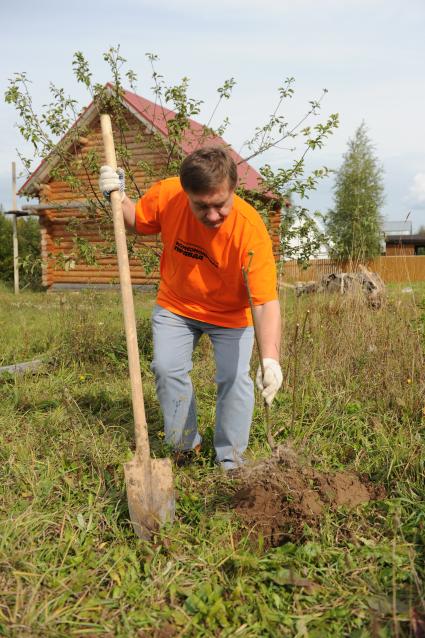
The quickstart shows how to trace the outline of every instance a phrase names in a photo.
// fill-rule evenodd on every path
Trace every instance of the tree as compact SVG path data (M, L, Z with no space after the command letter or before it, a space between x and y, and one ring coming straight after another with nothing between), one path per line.
M381 219L380 210L384 201L383 170L374 154L372 145L368 137L364 121L356 130L353 138L348 143L348 150L344 156L344 161L337 174L334 187L335 199L335 207L329 211L325 219L326 230L330 241L330 253L332 257L357 261L363 261L374 257L380 254L381 234Z
M20 283L21 287L31 286L33 288L38 288L41 284L40 232L38 219L29 218L27 219L17 219L17 227L20 271ZM13 233L12 220L7 218L2 212L0 206L0 280L8 284L13 284L13 246L12 237Z
M52 173L71 187L78 196L89 201L89 213L99 222L99 230L109 245L108 250L113 252L113 236L110 230L111 214L110 207L97 193L97 178L100 160L96 152L83 155L79 152L79 139L87 133L78 117L80 108L72 97L66 95L65 90L50 84L51 103L45 105L41 114L35 111L30 89L30 81L24 72L14 74L5 93L5 100L16 107L19 117L18 128L24 139L32 144L35 157L58 160ZM248 161L267 152L270 148L281 148L281 144L290 141L297 158L283 168L273 169L266 163L259 171L264 181L260 191L256 192L239 189L238 193L256 207L266 222L277 201L264 195L271 192L283 203L290 201L293 193L304 199L330 171L325 167L318 168L310 175L304 176L305 157L308 152L321 148L338 125L338 114L330 114L323 122L313 123L319 113L326 88L319 98L310 101L306 111L295 123L289 122L281 112L285 100L292 99L294 92L294 78L290 77L284 80L278 91L277 103L267 121L256 128L253 134L242 146L247 149L244 159ZM152 181L176 174L184 157L181 142L190 125L190 119L200 112L202 101L188 97L189 81L185 76L177 85L166 85L163 76L156 71L157 55L146 54L152 69L153 92L159 113L164 106L174 111L174 118L164 118L167 135L152 134L152 144L163 149L165 160L161 166L147 162L139 162L138 168ZM88 61L80 51L73 56L73 69L77 81L86 87L100 112L109 112L119 131L116 147L118 162L126 171L128 195L134 199L141 195L131 167L132 152L126 143L127 117L121 98L124 92L124 82L135 92L136 74L131 70L123 71L126 60L121 55L118 47L112 47L103 56L112 77L113 94L102 85L94 82ZM321 231L303 206L282 206L282 217L280 250L283 257L290 258L296 253L287 227L295 227L303 245L302 258L307 260L321 240ZM229 123L228 117L213 128L212 121L222 101L230 98L236 80L229 78L217 90L218 98L197 145L212 135L222 136ZM95 259L93 251L78 235L78 227L74 226L77 259ZM138 250L130 256L140 259L147 272L155 267L159 255ZM32 161L21 156L22 163L29 174ZM129 251L136 250L134 242L129 241ZM70 256L64 255L65 263Z
M418 235L423 236L425 237L425 225L421 225L418 230L417 233Z

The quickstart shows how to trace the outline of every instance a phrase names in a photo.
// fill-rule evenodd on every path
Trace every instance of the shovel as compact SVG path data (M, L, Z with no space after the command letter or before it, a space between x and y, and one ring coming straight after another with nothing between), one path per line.
M135 532L142 539L149 540L154 532L164 523L173 521L175 512L175 500L171 462L170 459L151 459L144 405L132 288L123 215L120 195L116 190L110 193L117 253L129 366L135 434L136 450L132 460L124 464L124 469L130 518ZM116 170L117 166L111 121L109 114L101 114L100 118L106 162L110 166Z

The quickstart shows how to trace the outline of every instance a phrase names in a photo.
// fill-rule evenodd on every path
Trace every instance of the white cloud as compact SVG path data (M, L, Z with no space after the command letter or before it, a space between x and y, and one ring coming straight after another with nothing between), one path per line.
M410 194L416 204L425 204L425 172L415 174L413 181L413 185L410 188Z

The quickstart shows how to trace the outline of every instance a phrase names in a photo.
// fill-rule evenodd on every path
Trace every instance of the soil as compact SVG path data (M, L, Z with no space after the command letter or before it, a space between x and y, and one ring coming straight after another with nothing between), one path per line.
M322 515L328 510L334 510L342 506L353 508L360 504L384 497L385 491L382 486L374 485L365 477L352 472L320 472L296 454L290 445L277 446L269 459L241 468L238 478L238 487L233 498L233 507L245 526L255 538L262 537L265 547L276 547L288 541L300 541L305 534L305 527L318 528Z

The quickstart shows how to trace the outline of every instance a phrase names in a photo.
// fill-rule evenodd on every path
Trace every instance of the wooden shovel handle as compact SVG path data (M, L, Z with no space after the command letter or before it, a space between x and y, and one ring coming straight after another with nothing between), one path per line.
M110 195L112 210L120 280L123 311L128 355L136 445L136 452L148 473L150 470L150 450L144 405L135 315L131 279L124 221L120 193L114 190ZM114 141L110 116L102 113L100 117L106 163L115 170L117 169Z

